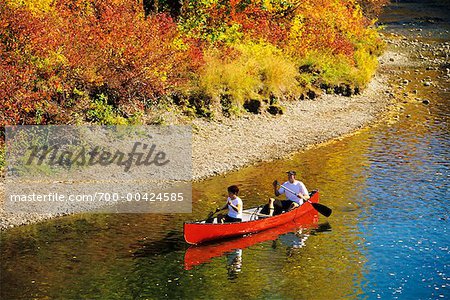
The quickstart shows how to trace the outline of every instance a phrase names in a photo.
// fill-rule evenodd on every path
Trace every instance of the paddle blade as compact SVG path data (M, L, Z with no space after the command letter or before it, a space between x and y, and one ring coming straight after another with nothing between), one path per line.
M312 206L320 213L326 217L328 217L332 214L332 210L328 207L319 203L312 203L311 201Z

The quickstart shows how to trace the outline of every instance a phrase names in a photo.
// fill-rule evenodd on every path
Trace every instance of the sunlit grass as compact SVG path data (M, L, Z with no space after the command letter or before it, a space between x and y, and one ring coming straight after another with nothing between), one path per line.
M237 58L226 61L216 53L212 52L206 56L206 64L200 76L200 84L211 97L219 98L223 95L230 95L234 103L240 105L246 100L251 99L265 99L273 96L278 98L290 96L294 95L299 92L299 83L297 79L299 75L295 62L285 55L278 49L272 45L264 43L241 43L233 46L239 53Z

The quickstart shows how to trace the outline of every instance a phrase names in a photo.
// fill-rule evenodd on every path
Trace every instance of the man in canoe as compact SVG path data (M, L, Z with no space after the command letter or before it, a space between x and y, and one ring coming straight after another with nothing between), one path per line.
M227 192L228 190L228 195L227 202L224 207L216 209L216 212L228 208L228 214L224 216L219 214L218 218L218 223L228 222L242 222L242 218L243 204L242 200L238 197L239 189L236 185L228 186Z
M282 185L278 190L278 183L276 179L273 183L274 192L275 196L280 196L281 194L285 194L287 199L282 201L271 198L269 200L269 214L271 217L274 213L275 209L277 214L283 211L288 211L293 209L303 204L304 201L309 199L310 197L305 185L300 181L296 180L296 171L287 171L288 181L282 184Z

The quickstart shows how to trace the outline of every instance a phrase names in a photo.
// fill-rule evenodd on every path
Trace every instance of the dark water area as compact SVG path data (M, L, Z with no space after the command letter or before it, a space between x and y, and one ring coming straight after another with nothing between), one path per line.
M449 233L450 211L450 159L450 98L447 79L439 75L442 70L425 70L424 66L398 67L408 71L419 68L437 84L445 88L424 87L419 76L409 75L408 93L416 88L418 97L429 99L429 106L417 101L405 103L395 116L357 134L292 156L288 159L252 166L230 174L216 177L193 184L193 214L162 214L76 215L11 229L1 234L1 299L160 299L267 299L448 299L450 295L450 237ZM288 169L295 169L310 190L320 189L322 203L333 208L333 215L327 219L322 216L244 240L233 240L198 249L189 247L183 240L183 222L203 218L213 209L224 203L227 185L238 184L246 207L259 205L272 195L271 183L275 178L283 180ZM379 21L386 25L385 32L405 34L409 39L423 39L430 43L448 41L449 14L447 5L432 3L394 2Z
M384 29L385 32L392 32L411 37L416 37L429 38L435 41L448 41L450 25L449 14L450 1L446 0L441 1L433 0L416 0L410 1L394 0L390 6L386 7L383 14L379 19L379 24L387 26ZM419 34L413 34L419 30Z

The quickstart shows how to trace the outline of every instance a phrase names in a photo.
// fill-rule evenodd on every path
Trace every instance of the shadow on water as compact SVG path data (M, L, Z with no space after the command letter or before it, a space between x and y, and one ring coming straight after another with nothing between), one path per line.
M331 232L332 230L331 224L329 222L325 222L320 224L319 224L317 228L312 230L311 231L311 235L314 235L318 233L327 232Z
M141 257L153 257L167 254L176 251L186 250L189 246L184 241L184 239L180 232L169 232L163 239L155 241L148 241L144 239L139 241L135 244L131 244L131 248L138 248L131 255L136 258Z

